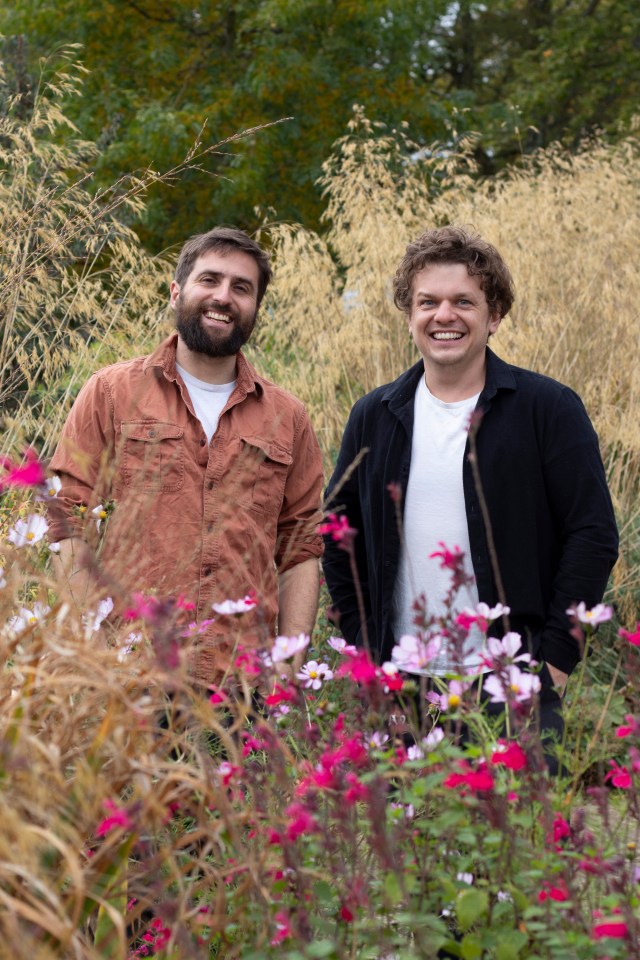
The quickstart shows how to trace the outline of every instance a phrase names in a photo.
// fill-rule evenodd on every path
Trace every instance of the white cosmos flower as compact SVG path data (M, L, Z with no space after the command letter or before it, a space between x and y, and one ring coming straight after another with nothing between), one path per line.
M357 648L351 644L347 644L345 639L337 637L330 637L327 642L330 647L342 655L353 656L357 654Z
M101 524L106 520L108 515L107 511L102 504L99 504L91 510L91 514L96 520L96 526L97 530L100 530Z
M62 485L60 478L55 475L49 478L42 484L37 487L36 501L44 501L53 499L57 496L61 489Z
M613 608L604 604L598 604L591 609L587 609L585 602L581 602L565 611L568 615L576 618L579 622L594 626L601 623L606 622L612 618L613 614Z
M531 662L531 658L530 654L525 652L516 657L515 655L522 647L521 635L514 631L506 633L502 638L491 637L487 638L487 651L491 658L505 658L517 661Z
M25 607L21 608L18 615L10 619L7 624L8 629L15 635L16 635L44 620L47 615L50 611L50 607L40 602L36 602L31 609Z
M244 613L254 608L257 604L257 599L251 595L246 595L245 597L235 600L227 599L219 603L212 604L212 609L217 613L223 615L231 615Z
M270 652L270 658L273 663L281 662L288 659L307 647L310 641L309 635L301 634L292 637L282 636L277 636Z
M325 662L321 663L314 660L307 662L295 676L303 683L304 688L310 688L317 691L321 688L324 681L329 680L333 678L333 672Z
M142 634L138 632L131 632L127 637L124 644L121 645L118 651L117 658L118 662L124 662L129 655L134 651L142 640Z
M45 535L48 529L48 525L46 520L43 516L36 514L31 514L24 520L18 520L12 529L8 532L8 540L17 547L21 547L38 543Z
M85 627L85 634L88 638L94 632L98 630L103 622L113 610L114 604L111 597L107 597L99 602L95 610L85 612L82 617L83 623Z

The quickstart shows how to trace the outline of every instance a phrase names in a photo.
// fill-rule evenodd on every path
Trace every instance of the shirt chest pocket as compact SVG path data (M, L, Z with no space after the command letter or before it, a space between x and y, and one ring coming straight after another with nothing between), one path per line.
M254 436L240 436L240 454L237 473L239 501L244 505L258 512L278 516L281 509L288 472L292 462L292 454L279 444Z
M126 421L121 424L123 449L122 460L122 472L125 485L148 491L176 491L182 488L184 481L184 429L172 423L157 421Z

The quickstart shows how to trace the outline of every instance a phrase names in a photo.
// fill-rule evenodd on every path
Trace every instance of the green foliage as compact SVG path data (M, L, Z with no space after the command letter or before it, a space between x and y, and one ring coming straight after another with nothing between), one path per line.
M57 44L80 42L89 75L82 100L69 104L70 114L84 137L100 144L96 183L103 186L140 167L172 168L183 156L206 120L210 138L219 141L241 129L286 118L290 119L182 177L172 191L151 188L146 213L136 229L148 246L159 251L216 222L233 222L252 230L266 211L275 210L279 218L317 228L323 207L317 180L333 142L342 135L355 103L363 105L370 120L396 126L408 121L419 146L452 138L452 130L481 132L475 155L483 173L492 173L523 154L558 139L573 146L598 127L614 137L638 108L639 53L634 40L640 29L640 9L628 0L545 0L502 0L489 4L468 0L454 5L443 0L263 0L259 3L199 1L117 3L112 0L20 0L0 5L0 30L12 39L6 57L21 89L28 93L37 86L38 61Z

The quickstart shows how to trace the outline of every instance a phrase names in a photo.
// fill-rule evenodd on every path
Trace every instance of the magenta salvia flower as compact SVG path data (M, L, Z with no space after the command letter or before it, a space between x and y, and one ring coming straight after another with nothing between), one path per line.
M125 808L118 807L113 800L107 799L103 801L103 807L109 812L109 816L103 819L96 830L96 835L99 837L104 836L113 830L120 828L126 830L130 830L133 826L133 822Z
M618 635L623 638L628 640L629 644L636 646L640 646L640 621L636 626L635 631L628 631L623 628L618 630Z
M0 478L0 491L8 487L36 487L44 484L47 478L43 465L38 461L38 456L34 450L26 449L24 456L24 460L21 465L15 464L7 457L0 457L0 464L6 471L5 475Z
M350 526L346 515L337 515L330 512L325 523L318 526L317 532L322 535L330 535L332 539L345 549L349 549L350 546L357 533L356 529Z

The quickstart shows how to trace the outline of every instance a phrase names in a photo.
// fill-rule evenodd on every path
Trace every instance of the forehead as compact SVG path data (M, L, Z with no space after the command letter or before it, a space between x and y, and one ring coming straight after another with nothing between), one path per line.
M480 281L480 277L476 275L472 276L468 273L466 265L461 263L437 263L435 264L428 264L414 275L412 287L412 293L414 297L420 293L439 294L437 295L471 294L482 299L486 300Z
M254 258L243 251L237 250L222 251L212 249L199 256L196 260L187 280L194 281L207 274L215 274L234 279L240 279L248 281L257 289L259 276L258 266Z

